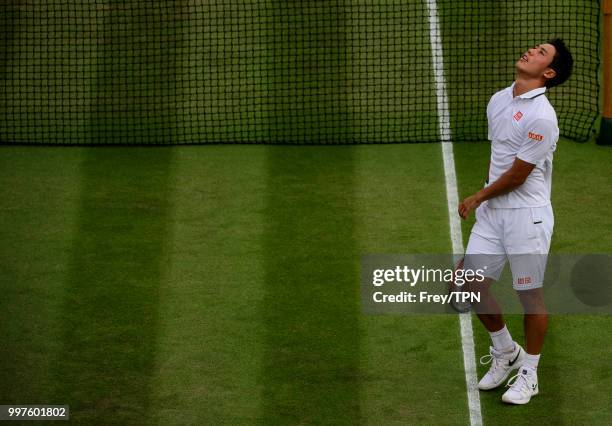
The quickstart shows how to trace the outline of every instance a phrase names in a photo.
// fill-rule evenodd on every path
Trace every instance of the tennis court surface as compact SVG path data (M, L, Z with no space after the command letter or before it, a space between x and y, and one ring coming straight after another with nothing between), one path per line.
M365 254L444 254L452 251L440 131L439 105L426 1L313 2L290 6L280 2L72 2L55 0L44 4L12 1L2 5L0 136L0 367L0 404L69 404L71 421L84 424L470 424L459 318L453 315L365 315L360 304L360 257ZM502 2L494 9L489 2L438 1L444 72L459 197L467 196L482 186L489 159L484 112L489 95L511 83L513 62L528 46L554 34L566 37L576 53L577 73L565 88L552 89L550 98L559 113L562 138L556 151L553 190L556 223L551 253L610 253L612 249L612 149L593 144L599 107L599 5L595 2ZM557 315L552 317L539 371L541 391L526 407L503 406L500 390L480 394L480 412L484 424L607 424L612 422L611 316ZM476 357L488 354L489 336L474 320ZM507 317L515 339L522 339L522 317ZM465 244L474 218L462 224Z

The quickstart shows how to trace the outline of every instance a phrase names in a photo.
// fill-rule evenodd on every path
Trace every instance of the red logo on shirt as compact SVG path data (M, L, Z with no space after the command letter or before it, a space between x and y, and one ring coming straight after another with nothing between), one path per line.
M517 121L519 121L522 117L523 115L521 111L519 111L514 115L514 119Z
M530 132L528 133L528 137L537 141L542 141L544 139L543 135L538 134Z
M517 284L522 285L530 284L532 282L531 277L525 277L521 278L518 278L517 280Z

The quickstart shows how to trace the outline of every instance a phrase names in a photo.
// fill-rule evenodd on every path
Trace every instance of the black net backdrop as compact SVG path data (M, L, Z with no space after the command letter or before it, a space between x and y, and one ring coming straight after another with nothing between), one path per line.
M247 0L117 1L86 0L4 1L0 6L0 142L79 144L279 143L361 143L434 142L440 140L432 53L443 57L452 139L456 141L486 140L486 104L493 93L512 83L514 63L527 47L555 36L563 37L575 57L575 73L568 83L550 91L549 98L557 111L562 135L581 141L592 137L599 108L600 5L598 1L540 1L428 0L437 5L443 52L432 52L427 0L297 1Z

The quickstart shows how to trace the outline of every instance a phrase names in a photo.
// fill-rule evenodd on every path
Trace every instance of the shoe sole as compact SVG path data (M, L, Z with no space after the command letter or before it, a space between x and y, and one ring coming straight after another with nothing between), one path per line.
M502 397L502 401L507 404L518 405L523 405L528 403L532 397L538 394L539 392L539 386L538 386L535 391L530 397L529 399L516 401L512 401L504 399L504 394Z

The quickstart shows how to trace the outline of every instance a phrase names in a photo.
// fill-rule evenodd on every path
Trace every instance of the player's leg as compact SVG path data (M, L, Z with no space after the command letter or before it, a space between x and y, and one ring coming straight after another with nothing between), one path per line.
M548 314L545 306L542 287L518 292L519 297L524 310L525 348L528 354L540 354L544 342L544 338L546 334L548 322ZM536 369L537 363L534 367Z
M501 397L504 402L515 404L527 404L531 398L539 392L537 369L548 323L548 316L544 301L543 285L548 251L549 249L554 221L551 208L549 207L526 209L515 209L512 218L506 218L514 235L508 235L508 244L507 248L513 277L513 286L518 293L524 312L525 341L527 352L517 375L509 381L510 389Z
M481 301L471 304L478 317L489 333L492 343L488 355L481 357L480 361L482 365L491 364L489 369L479 382L479 389L484 390L494 389L503 384L510 374L520 366L523 361L525 353L521 346L513 340L508 329L505 324L500 306L490 291L492 279L486 277L483 282L470 282L470 291L479 295Z
M500 236L499 224L496 223L498 213L488 208L487 203L483 203L476 211L476 222L470 235L463 264L464 270L471 270L474 277L476 271L481 271L478 276L484 276L484 280L473 279L467 282L468 289L479 296L479 301L473 303L473 307L483 325L491 333L497 332L504 328L504 324L501 307L495 299L490 290L492 282L498 280L506 263L506 257Z
M537 369L539 363L541 351L546 333L548 322L548 315L545 308L542 287L528 290L517 291L524 310L525 346L526 352L519 370L518 374L509 381L510 389L503 394L502 401L513 404L525 404L529 402L532 396L537 395L539 391Z
M472 305L479 319L490 334L492 344L488 355L483 356L480 360L481 364L491 364L489 370L479 382L479 388L483 390L496 388L504 382L511 372L518 367L522 361L524 351L512 338L504 322L500 306L490 291L491 282L500 278L506 261L506 256L499 237L500 227L496 222L498 212L492 211L483 204L476 212L477 221L472 231L466 252L464 268L474 271L482 270L486 279L480 282L474 281L469 283L470 290L480 295L480 301Z
M468 281L469 291L477 296L476 301L472 303L472 307L480 321L491 335L494 346L503 349L503 345L507 342L499 341L495 338L505 326L501 307L491 292L490 288L493 280L490 278L485 278L482 282Z

